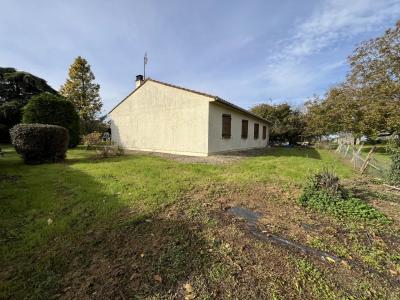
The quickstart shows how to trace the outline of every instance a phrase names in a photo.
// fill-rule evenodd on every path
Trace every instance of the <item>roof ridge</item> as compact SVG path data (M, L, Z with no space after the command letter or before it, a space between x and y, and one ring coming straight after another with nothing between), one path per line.
M191 89L176 85L164 82L147 77L140 85L140 86L136 88L127 96L114 107L109 113L110 113L123 102L131 95L140 88L148 81L150 81L167 86L178 89L193 93L214 99L214 101L218 102L225 105L229 106L234 109L238 110L253 117L268 123L270 123L271 122L267 120L241 107L221 98L217 96L202 92Z
M150 78L145 79L148 80L161 84L171 87L183 90L194 93L215 99L220 97L213 95L203 92L202 92L195 90L191 89L176 85L164 82Z

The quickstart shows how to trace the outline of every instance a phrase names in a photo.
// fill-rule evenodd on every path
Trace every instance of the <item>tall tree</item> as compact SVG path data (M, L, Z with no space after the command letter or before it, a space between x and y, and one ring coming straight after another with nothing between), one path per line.
M28 103L29 99L33 96L44 92L48 92L52 94L57 94L57 91L50 87L45 80L29 73L28 72L18 71L14 68L6 68L0 67L0 124L4 124L8 129L21 121L21 108Z
M351 132L356 138L363 135L374 136L383 131L393 133L400 131L400 21L395 27L389 29L381 36L362 43L349 58L350 71L343 83L330 89L322 101L312 101L307 103L307 132L317 135L344 132Z
M102 106L102 102L99 94L100 86L99 84L95 83L95 77L88 62L82 57L78 56L70 67L69 70L69 77L64 85L61 86L60 93L69 101L73 102L83 123L84 131L86 131L86 124L91 121L94 120L101 110Z

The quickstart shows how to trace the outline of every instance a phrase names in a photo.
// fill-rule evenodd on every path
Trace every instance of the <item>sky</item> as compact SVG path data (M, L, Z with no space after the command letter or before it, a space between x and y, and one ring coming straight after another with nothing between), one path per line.
M393 26L400 17L400 0L333 0L322 1L306 0L300 1L274 0L246 1L144 0L140 1L126 0L67 0L22 0L16 1L0 0L0 67L12 67L29 72L46 80L57 91L66 79L69 67L78 55L87 59L101 87L100 93L104 104L103 113L107 112L134 89L136 74L143 74L143 55L147 51L148 58L146 75L155 79L216 95L247 109L259 103L275 104L285 102L297 107L314 94L323 95L328 88L343 81L348 71L347 58L359 43L383 34L386 29Z

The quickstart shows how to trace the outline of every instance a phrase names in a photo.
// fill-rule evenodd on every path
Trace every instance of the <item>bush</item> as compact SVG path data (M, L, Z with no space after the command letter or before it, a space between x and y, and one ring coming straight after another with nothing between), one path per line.
M102 146L97 146L96 148L96 152L97 158L106 158L116 156L122 156L126 153L125 152L124 148L118 145L119 146L111 145L106 145Z
M98 145L102 144L102 134L99 132L93 132L88 134L83 137L83 144L86 145L87 150L94 149L96 145Z
M79 135L79 116L72 102L68 101L61 97L46 92L33 97L23 109L22 123L36 123L58 125L68 129L70 138L69 147L74 147L78 145L80 140Z
M9 129L6 125L2 124L0 124L0 143L8 143L10 142Z
M391 156L392 163L390 171L390 179L391 183L397 186L400 186L400 150L396 150Z
M36 164L46 162L56 162L65 159L68 146L69 138L68 130L63 127L55 125L33 124L19 124L10 129L11 140L18 154L22 156L26 164Z
M341 186L339 179L336 175L329 171L323 171L310 177L306 186L299 200L302 205L306 207L309 207L321 212L326 212L337 217L346 217L350 219L367 221L376 220L382 222L386 222L388 221L385 215L371 206L359 199L353 196Z

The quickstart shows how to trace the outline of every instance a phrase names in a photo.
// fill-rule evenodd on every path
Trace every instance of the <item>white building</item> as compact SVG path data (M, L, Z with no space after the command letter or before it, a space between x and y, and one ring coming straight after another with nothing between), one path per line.
M136 79L136 89L112 109L109 113L111 121L111 135L114 142L128 149L200 156L205 156L216 153L266 147L269 139L269 131L268 122L244 109L215 96L165 83L148 78L144 82L142 76L138 75Z

